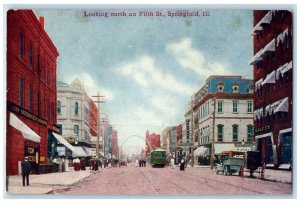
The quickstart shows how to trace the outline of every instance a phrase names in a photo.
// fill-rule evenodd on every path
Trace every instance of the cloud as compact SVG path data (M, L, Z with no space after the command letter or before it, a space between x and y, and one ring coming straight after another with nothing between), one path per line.
M216 61L209 61L206 59L201 51L194 48L193 45L192 40L189 38L183 38L180 42L167 44L166 47L167 52L171 54L178 63L185 69L190 70L205 78L205 80L208 76L213 75L217 75L232 74L232 71L228 68L226 64Z
M155 84L166 90L187 95L189 95L193 92L193 88L187 84L180 81L176 78L173 75L161 72L158 68L155 67L155 60L153 57L145 55L135 61L132 61L117 68L116 69L117 72L127 76L129 76L133 78L135 82L145 87L150 87L151 84Z
M66 82L70 84L71 82L77 78L78 79L79 79L84 86L86 91L87 91L87 94L91 97L95 95L97 95L98 92L100 92L100 94L105 96L104 99L105 100L113 100L114 96L113 92L105 88L101 87L98 86L95 82L91 75L87 73L82 73L78 74L75 74L70 76L66 78Z

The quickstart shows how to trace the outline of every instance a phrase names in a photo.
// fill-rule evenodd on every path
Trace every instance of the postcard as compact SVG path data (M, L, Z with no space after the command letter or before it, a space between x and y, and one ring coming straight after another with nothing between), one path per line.
M284 195L291 198L294 192L293 171L293 129L293 53L294 37L293 10L270 7L270 9L224 9L193 7L130 7L107 8L99 5L94 8L58 8L6 9L6 137L6 156L5 165L6 191L8 195L40 194L81 195L132 195L137 198L166 196L171 197L189 196L199 198L209 195L252 196Z

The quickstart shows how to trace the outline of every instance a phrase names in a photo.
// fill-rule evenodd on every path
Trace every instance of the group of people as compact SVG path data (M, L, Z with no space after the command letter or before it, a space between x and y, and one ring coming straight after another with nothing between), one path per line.
M180 170L184 170L185 168L185 161L182 157L180 164ZM175 159L172 157L170 160L170 166L173 170L175 166Z
M146 160L143 159L139 160L137 158L136 163L136 165L134 166L139 167L146 167Z

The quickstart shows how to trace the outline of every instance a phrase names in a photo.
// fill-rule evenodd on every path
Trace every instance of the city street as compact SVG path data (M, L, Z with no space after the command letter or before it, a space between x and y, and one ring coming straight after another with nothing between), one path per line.
M136 167L132 164L127 167L103 169L101 171L73 185L66 187L54 190L53 194L75 194L114 195L272 195L283 195L292 193L292 184L288 184L248 177L242 178L235 174L232 176L225 176L222 174L217 175L208 168L188 168L184 171L180 171L178 166L173 169L168 167L164 168L140 167Z

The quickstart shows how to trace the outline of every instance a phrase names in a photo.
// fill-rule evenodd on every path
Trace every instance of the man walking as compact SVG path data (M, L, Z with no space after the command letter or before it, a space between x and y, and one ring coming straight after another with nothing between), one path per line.
M29 185L29 176L31 168L30 163L28 160L28 157L25 157L25 161L22 164L22 178L23 186L25 186L25 178L26 178L26 182L27 184L26 186L30 186Z

